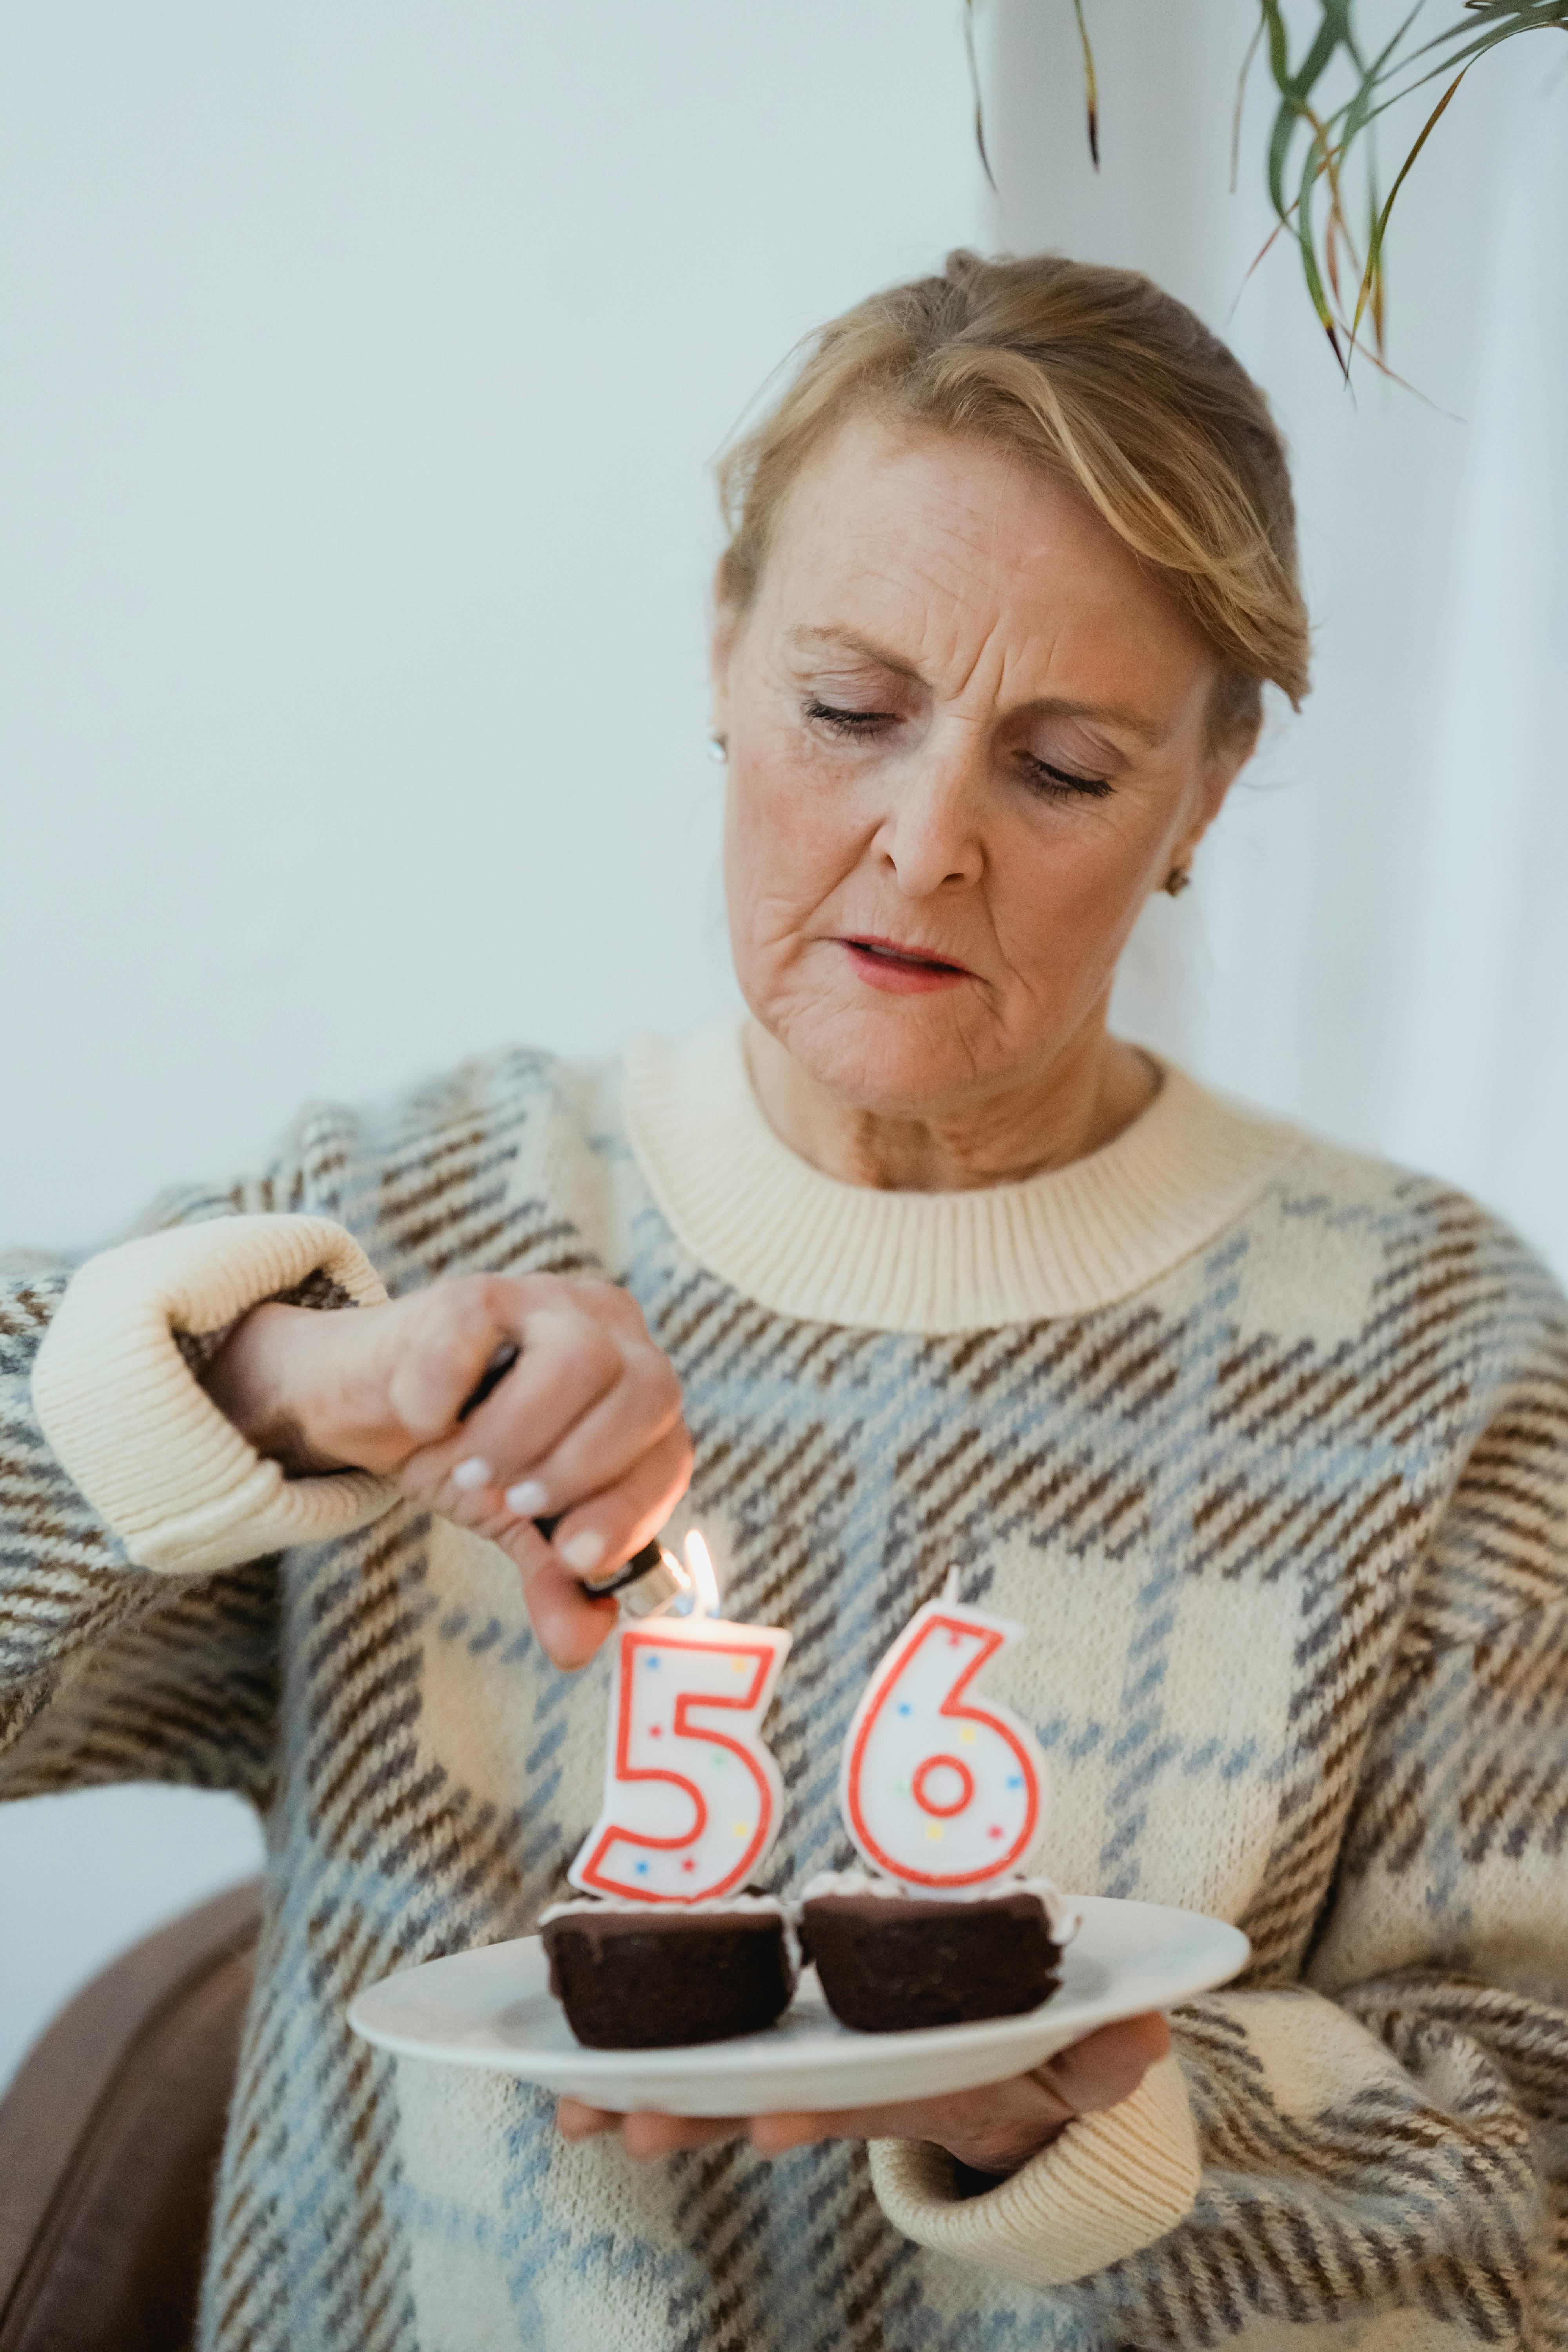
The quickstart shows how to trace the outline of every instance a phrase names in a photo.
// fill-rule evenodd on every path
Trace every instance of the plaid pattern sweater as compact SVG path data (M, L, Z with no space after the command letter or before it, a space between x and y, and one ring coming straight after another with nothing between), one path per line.
M1104 1152L1026 1183L955 1196L884 1195L834 1184L791 1156L764 1126L731 1034L595 1069L505 1053L374 1115L316 1109L258 1181L176 1198L135 1239L74 1269L31 1265L0 1294L0 1769L7 1795L138 1777L240 1789L261 1811L269 1851L265 1931L216 2200L201 2332L207 2352L1011 2352L1011 2348L1568 2346L1568 1353L1561 1299L1526 1249L1463 1197L1235 1109L1171 1070L1152 1108ZM355 1990L417 1959L529 1930L596 1811L606 1668L563 1677L538 1654L505 1558L354 1475L287 1483L220 1419L189 1370L192 1344L268 1296L364 1301L465 1270L604 1273L629 1286L683 1378L698 1463L689 1505L723 1568L730 1612L791 1627L795 1644L768 1729L789 1801L768 1884L848 1860L834 1797L837 1745L873 1662L954 1560L970 1596L1026 1623L993 1686L1033 1724L1055 1771L1045 1864L1068 1887L1196 1906L1239 1922L1255 1948L1243 1980L1176 2013L1174 2051L1121 2108L1082 2120L1015 2177L976 2196L931 2146L831 2144L766 2162L740 2144L636 2168L613 2142L561 2142L546 2098L500 2077L395 2061L352 2040L343 2015Z

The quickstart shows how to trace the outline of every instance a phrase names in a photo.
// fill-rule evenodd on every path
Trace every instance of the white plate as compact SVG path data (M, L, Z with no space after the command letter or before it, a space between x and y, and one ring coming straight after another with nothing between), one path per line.
M353 2031L378 2046L407 2056L500 2072L614 2111L655 2110L692 2116L834 2110L959 2091L1028 2070L1103 2023L1170 2005L1235 1977L1249 1957L1247 1937L1227 1924L1178 1908L1082 1896L1083 1927L1064 1955L1061 1988L1046 2004L1021 2016L921 2031L863 2035L839 2025L824 2004L813 1969L804 1972L793 2006L778 2024L757 2034L704 2045L632 2051L595 2051L579 2044L548 1989L548 1968L540 1938L531 1937L449 1956L401 1973L359 1994L348 2012Z

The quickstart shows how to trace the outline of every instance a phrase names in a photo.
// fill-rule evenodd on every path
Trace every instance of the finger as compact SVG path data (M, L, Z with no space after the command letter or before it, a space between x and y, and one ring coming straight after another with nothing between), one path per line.
M620 1286L607 1281L575 1277L550 1277L562 1285L566 1303L632 1345L649 1346L653 1344L642 1309L631 1294Z
M620 1482L607 1492L594 1495L562 1517L552 1532L552 1544L563 1561L577 1573L604 1579L662 1528L689 1486L693 1465L692 1444L683 1423L677 1423L631 1467Z
M423 1448L419 1465L434 1493L461 1462L478 1457L490 1467L493 1485L503 1488L525 1475L531 1465L547 1455L578 1420L618 1385L626 1374L624 1344L601 1324L576 1312L552 1308L527 1315L512 1335L522 1349L519 1360L484 1402L457 1430L447 1423L437 1443ZM412 1385L419 1368L411 1362L406 1378ZM527 1512L531 1517L546 1507L542 1501Z
M1010 2171L1049 2141L1075 2114L1037 2074L1011 2077L976 2089L921 2100L841 2110L757 2117L752 2124L752 2143L762 2153L773 2154L816 2140L837 2137L918 2139L934 2142L982 2169Z
M560 1276L458 1277L436 1284L399 1304L387 1344L391 1351L380 1369L381 1392L409 1433L428 1442L450 1432L500 1339L519 1338L531 1317L546 1313L577 1318L633 1347L651 1345L641 1311L629 1295L614 1285Z
M846 2111L831 2114L803 2112L763 2115L752 2118L749 2134L752 2147L760 2154L773 2156L826 2138L837 2137L862 2137L879 2136L859 2128L859 2111Z
M745 2117L689 2118L648 2112L626 2115L622 2126L622 2139L627 2154L639 2162L745 2136L747 2126Z
M598 2109L567 2095L558 2098L556 2108L556 2126L563 2137L571 2141L576 2142L616 2130L623 2119L618 2113Z
M605 1279L574 1275L534 1274L519 1276L492 1276L456 1278L447 1286L457 1288L466 1285L484 1294L487 1305L505 1329L516 1332L524 1318L547 1310L584 1316L634 1343L651 1344L646 1320L635 1298L620 1286Z
M616 1625L618 1606L613 1597L595 1597L585 1591L532 1522L508 1512L492 1488L479 1494L456 1492L449 1482L434 1496L426 1491L428 1470L415 1459L395 1475L400 1490L425 1504L438 1499L445 1516L500 1546L519 1569L525 1606L537 1638L554 1665L574 1672L590 1661Z
M857 2109L768 2115L754 2117L750 2130L752 2144L759 2153L772 2155L817 2141L840 2137L930 2139L946 2147L952 2137L964 2136L967 2094L955 2098L901 2103ZM1037 2112L1043 2112L1046 2096L1041 2086L1034 2085Z
M1103 2027L1065 2051L1040 2071L1041 2077L1078 2115L1097 2112L1120 2104L1137 2089L1148 2069L1166 2054L1170 2045L1169 2025L1162 2015L1150 2013Z
M386 1343L394 1351L386 1369L385 1402L404 1430L426 1444L449 1433L500 1340L513 1335L506 1316L510 1303L494 1284L464 1282L436 1286L413 1302Z
M616 1626L619 1606L613 1597L593 1599L566 1570L551 1547L530 1523L512 1519L492 1538L520 1567L525 1607L536 1635L552 1664L565 1671L575 1671L588 1663Z
M623 1349L618 1375L606 1392L582 1412L552 1444L542 1441L517 1468L531 1490L524 1500L528 1516L556 1515L613 1488L680 1421L680 1383L669 1360L650 1348Z

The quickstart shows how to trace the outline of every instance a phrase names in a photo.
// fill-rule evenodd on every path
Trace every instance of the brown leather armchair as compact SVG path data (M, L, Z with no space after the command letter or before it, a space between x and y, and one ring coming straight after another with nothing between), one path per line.
M233 2084L260 1913L259 1882L250 1882L216 1897L126 1951L71 2001L37 2043L0 2104L0 2352L185 2352L194 2343L197 2296L216 2171Z

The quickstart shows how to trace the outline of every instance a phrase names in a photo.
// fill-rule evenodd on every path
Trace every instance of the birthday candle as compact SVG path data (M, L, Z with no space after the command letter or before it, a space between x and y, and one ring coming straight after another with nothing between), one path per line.
M853 1717L840 1762L840 1804L850 1835L868 1864L915 1894L949 1895L991 1883L1019 1869L1041 1834L1047 1790L1046 1767L1037 1743L1024 1724L1003 1705L979 1699L974 1687L983 1669L1023 1631L1015 1623L959 1602L953 1570L940 1600L922 1605L878 1664Z
M700 1536L686 1542L695 1599L691 1613L625 1624L618 1630L610 1695L604 1805L567 1874L584 1893L652 1902L694 1902L734 1894L758 1871L776 1833L782 1810L782 1782L758 1728L772 1701L792 1636L781 1629L740 1624L719 1617L712 1570Z

